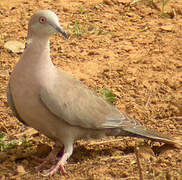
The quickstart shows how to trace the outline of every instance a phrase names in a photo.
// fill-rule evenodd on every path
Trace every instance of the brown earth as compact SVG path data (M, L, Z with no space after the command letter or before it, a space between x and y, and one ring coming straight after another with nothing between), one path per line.
M26 38L27 24L30 17L34 12L40 9L51 9L59 16L61 24L70 33L70 38L66 40L56 33L51 39L51 46L52 58L56 66L72 74L77 78L81 80L90 88L94 90L96 88L101 89L104 87L112 90L117 97L116 106L121 110L136 118L144 125L166 134L176 135L181 133L182 125L182 6L181 1L171 0L165 7L165 13L171 14L172 19L161 16L161 5L160 1L155 1L155 7L149 0L132 3L128 0L76 0L51 0L38 1L12 0L0 0L0 7L0 100L0 131L7 133L9 141L16 137L21 142L24 134L26 135L28 128L23 125L16 120L8 106L6 96L6 88L10 74L21 54L13 53L4 48L4 43L9 40L17 40L25 42ZM8 179L128 179L139 179L138 167L134 150L136 143L143 140L132 138L106 138L101 140L79 141L75 144L74 152L68 163L65 167L68 173L64 175L57 174L50 178L42 177L39 171L34 168L40 164L33 157L38 149L39 156L46 155L48 152L47 148L53 144L51 141L42 135L29 131L33 134L30 139L34 146L25 146L25 143L10 149L6 149L0 153L0 176L1 180ZM157 156L147 159L141 159L141 169L145 179L182 179L182 151L178 149L169 149ZM160 143L151 144L153 149L160 148ZM42 150L46 152L40 152L40 146Z

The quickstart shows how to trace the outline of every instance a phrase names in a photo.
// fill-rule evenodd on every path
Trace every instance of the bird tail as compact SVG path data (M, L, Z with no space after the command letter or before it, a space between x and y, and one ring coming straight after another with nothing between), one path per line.
M156 132L150 129L146 128L142 126L137 126L135 127L127 127L120 129L120 131L117 130L117 135L115 134L116 136L126 136L142 138L148 139L153 141L167 143L167 144L171 144L179 148L180 147L182 146L182 137L171 137L167 135L164 135L158 132Z

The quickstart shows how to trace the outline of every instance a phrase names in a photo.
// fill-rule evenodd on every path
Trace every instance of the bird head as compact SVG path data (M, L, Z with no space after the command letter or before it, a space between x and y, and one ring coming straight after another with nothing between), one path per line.
M48 37L55 32L59 32L60 33L66 38L67 38L67 35L63 29L60 25L59 20L56 14L53 12L49 10L41 10L37 12L31 17L28 28L29 34L36 36L43 37Z

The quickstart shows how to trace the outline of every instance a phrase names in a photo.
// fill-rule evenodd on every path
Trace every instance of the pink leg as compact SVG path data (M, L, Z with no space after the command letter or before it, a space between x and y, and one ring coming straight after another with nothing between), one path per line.
M61 148L56 146L56 147L53 148L53 149L46 158L42 159L39 158L39 160L43 161L42 162L38 167L35 168L40 169L41 168L46 164L57 160L57 155L60 151Z
M64 153L63 153L62 157L58 158L58 162L48 170L41 175L46 176L51 176L55 173L60 169L61 173L65 174L63 173L65 173L64 166L67 162L68 158L72 155L73 149L73 144L67 144L69 145L65 145L64 149Z

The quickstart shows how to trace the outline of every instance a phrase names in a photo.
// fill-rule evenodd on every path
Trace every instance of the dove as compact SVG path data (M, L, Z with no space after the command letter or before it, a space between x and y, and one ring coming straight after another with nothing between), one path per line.
M45 162L56 159L54 165L43 174L46 176L50 176L60 170L64 173L65 172L64 167L73 152L73 146L74 142L80 139L87 139L91 138L96 139L108 136L126 136L151 139L150 140L162 142L170 144L177 144L176 140L173 138L154 131L143 126L135 119L120 111L112 105L107 102L89 89L81 82L68 73L58 69L53 64L50 57L50 51L49 38L53 33L58 32L67 38L67 34L60 25L59 20L56 14L49 10L40 10L31 17L28 27L28 31L26 43L26 47L20 59L12 71L8 85L7 94L9 104L16 117L22 122L27 125L34 128L48 137L55 142L55 147L45 160ZM64 148L63 155L60 157L57 156L63 144Z

